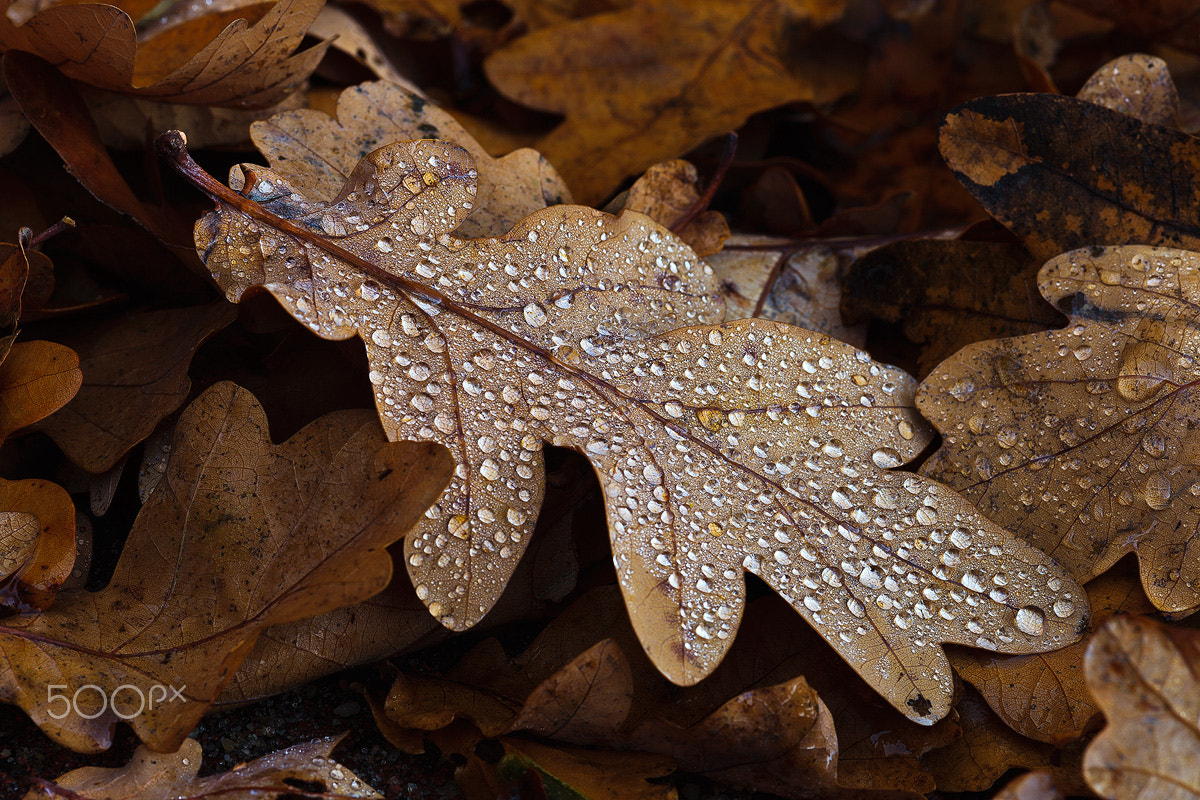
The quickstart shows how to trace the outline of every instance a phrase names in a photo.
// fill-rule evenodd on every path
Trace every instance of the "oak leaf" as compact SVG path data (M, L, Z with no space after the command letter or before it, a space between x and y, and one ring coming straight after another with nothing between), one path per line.
M93 326L85 331L63 338L79 353L82 383L77 394L59 413L39 423L37 427L51 437L72 461L92 473L102 473L112 468L131 448L151 434L157 424L184 403L192 384L187 371L195 352L202 342L234 320L237 310L221 301L207 305L184 308L133 312Z
M101 592L61 592L48 612L7 617L0 623L0 696L22 707L48 735L63 745L86 752L107 747L118 719L126 719L146 745L165 752L178 747L266 628L360 601L385 587L391 572L390 559L379 558L383 548L405 532L444 485L450 465L437 445L387 444L369 411L345 412L321 418L281 445L270 444L262 409L247 391L228 383L214 386L189 406L180 419L167 470L135 522L111 582ZM154 684L170 688L153 708L144 707ZM75 701L81 714L62 714L63 695ZM141 691L117 690L127 684Z
M70 497L62 487L44 480L27 479L18 481L0 480L0 514L4 527L0 539L0 605L23 610L43 609L49 607L58 591L68 579L76 559L76 536L75 509Z
M251 797L269 800L298 796L298 786L315 784L324 797L351 798L384 798L330 755L341 736L298 744L240 765L227 773L197 777L202 761L202 746L194 739L184 739L176 752L164 754L154 752L143 746L136 749L128 766L115 768L85 767L66 773L53 782L38 780L39 788L29 791L24 800L53 797L87 798L91 800L161 800L168 797L177 800L198 800L215 797Z
M762 0L750 4L736 0L684 4L641 1L629 8L550 26L521 37L492 55L484 64L488 76L501 92L523 104L565 115L567 120L537 144L540 150L554 163L581 202L600 202L623 178L644 172L650 165L685 153L709 137L736 128L757 111L795 101L825 102L836 98L856 86L855 69L824 50L825 58L811 59L799 42L817 37L816 30L840 18L844 4L836 0Z
M473 156L478 174L473 214L461 221L455 233L465 238L504 234L526 216L545 206L570 202L570 192L548 161L536 151L524 148L497 159L490 156L453 117L422 96L388 81L375 81L348 88L338 98L336 119L318 110L306 109L281 113L251 126L251 138L274 170L310 201L328 202L338 194L361 159L388 142L424 138L441 138L457 142Z
M1100 713L1085 684L1083 664L1088 638L1049 653L1018 656L1002 656L967 650L954 650L949 655L956 672L975 687L992 709L1006 724L1025 737L1061 746L1081 737L1092 728ZM1088 583L1086 588L1093 615L1089 633L1096 630L1114 615L1150 613L1155 610L1140 587L1135 570L1117 568Z
M1200 632L1162 625L1144 617L1118 617L1110 620L1092 639L1086 658L1087 682L1107 720L1107 726L1090 744L1084 756L1083 774L1091 788L1104 798L1180 798L1200 796L1200 711L1196 708L1200 690L1196 680L1200 663Z
M1129 246L1071 251L1047 263L1038 276L1042 292L1051 303L1064 305L1070 319L1067 328L970 345L939 366L918 390L917 405L943 434L943 445L921 468L922 473L954 486L991 518L1058 560L1077 580L1086 581L1102 573L1128 552L1136 552L1144 590L1157 608L1176 611L1200 606L1200 565L1192 550L1200 520L1200 472L1194 463L1195 313L1200 255L1172 249ZM1067 615L1075 610L1065 597L1056 608Z
M1200 250L1200 197L1184 188L1200 162L1200 141L1177 130L1155 125L1084 100L1047 94L1017 94L980 98L961 105L947 116L939 131L939 149L960 181L995 218L1014 232L1040 260L1078 247L1136 242Z
M1061 324L1062 316L1036 293L1036 275L1041 262L1034 260L1023 246L1013 244L934 240L906 240L875 249L856 261L842 276L841 316L849 325L877 319L902 325L905 337L921 346L918 364L919 374L926 374L961 348L973 342L1038 331Z
M219 105L247 108L271 106L295 89L317 67L329 43L321 43L293 55L309 25L323 6L323 0L281 0L253 26L238 18L181 63L164 59L159 47L168 54L172 52L164 43L139 46L133 18L119 7L94 3L49 5L18 25L9 15L0 15L0 51L20 50L38 55L58 67L65 75L100 88L179 103ZM187 39L187 30L173 36Z
M1086 598L1057 565L979 516L959 495L917 476L886 471L916 456L929 437L909 401L912 379L851 346L802 329L754 319L708 327L721 313L709 272L676 237L637 214L614 218L582 207L560 206L535 213L498 239L462 240L449 234L474 203L474 169L466 150L434 140L392 144L368 155L330 206L310 202L269 171L241 166L242 195L228 190L193 164L177 131L160 141L178 168L216 199L218 210L197 222L197 247L216 279L234 301L253 286L268 289L293 316L327 339L363 338L379 410L389 438L444 442L459 464L449 490L404 541L409 570L419 595L447 628L469 628L488 611L527 545L543 491L541 448L544 441L582 451L601 477L619 580L642 645L660 670L676 683L691 685L712 671L733 641L744 603L744 570L757 574L783 595L897 708L928 725L948 711L952 679L940 641L1027 653L1073 641L1086 618ZM1054 602L1072 603L1069 615L1051 614Z
M698 172L693 164L681 159L673 159L650 167L630 188L623 208L644 214L677 234L701 258L720 252L723 244L731 235L728 223L720 212L701 209L703 202Z

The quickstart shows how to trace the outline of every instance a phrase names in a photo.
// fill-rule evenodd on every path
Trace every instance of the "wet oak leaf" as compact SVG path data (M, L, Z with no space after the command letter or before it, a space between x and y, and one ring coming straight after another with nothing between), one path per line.
M237 310L223 301L203 306L126 313L105 323L95 324L86 331L64 338L78 351L83 378L78 394L61 411L37 426L52 438L73 462L96 475L110 469L135 445L150 435L158 423L184 403L192 384L187 371L196 350L204 340L233 321Z
M1127 54L1104 65L1092 75L1076 95L1079 99L1094 103L1128 115L1147 123L1174 128L1179 126L1180 102L1178 92L1165 61L1159 58L1142 54Z
M1075 638L1087 615L1083 592L1049 559L982 518L962 497L917 475L887 472L921 452L929 437L909 400L913 379L853 347L805 330L757 319L708 327L724 310L714 299L711 273L679 240L638 214L613 217L582 207L560 206L535 213L501 239L461 240L448 233L473 202L474 171L466 150L434 140L392 144L367 156L331 206L311 203L265 169L242 167L244 194L232 193L193 164L178 132L160 141L178 168L215 198L218 209L196 223L197 248L229 298L237 300L251 287L265 287L298 319L323 338L364 340L378 408L389 438L443 442L458 463L450 488L404 541L410 576L432 613L451 629L469 628L490 609L527 544L543 493L542 443L570 447L586 455L601 478L618 576L639 640L656 666L681 686L696 683L715 668L732 642L744 607L745 570L757 574L784 596L891 704L928 725L948 711L952 680L941 641L1021 653L1059 647ZM1065 596L1073 597L1072 613L1056 617L1049 608Z
M315 784L326 797L349 798L384 798L330 755L341 736L298 744L239 765L222 774L197 777L202 761L202 746L194 739L185 739L175 753L155 753L144 746L137 747L128 765L115 768L85 767L68 772L52 782L42 781L42 787L29 791L24 800L64 796L55 787L72 792L68 797L92 800L200 800L204 798L259 798L269 800L297 796L298 786Z
M546 206L570 202L569 190L548 161L536 151L524 147L500 158L492 158L453 117L422 96L385 80L349 87L339 95L336 119L319 110L305 109L278 114L251 126L251 138L274 170L309 200L327 202L336 196L362 158L389 142L425 138L448 139L465 148L473 156L478 174L472 212L460 221L455 233L465 238L504 234L526 216Z
M7 617L0 622L0 697L21 707L56 742L87 753L108 747L118 719L126 719L143 742L157 751L177 748L233 674L264 629L355 603L381 590L390 579L391 563L382 550L412 525L445 484L450 462L437 445L410 443L388 444L372 414L364 410L325 415L279 446L269 442L265 415L251 394L228 382L205 391L181 416L166 473L137 517L110 583L101 592L62 591L49 611ZM153 685L176 689L151 708L146 702ZM81 714L62 714L60 693L75 699ZM99 704L99 692L112 703Z
M952 650L950 660L956 672L975 687L993 710L1006 724L1025 737L1061 746L1079 738L1091 729L1100 712L1085 684L1083 665L1089 636L1080 641L1049 653L1018 656L1002 656L967 650ZM1093 614L1089 633L1117 614L1146 614L1155 610L1141 589L1135 570L1114 569L1088 583L1086 589Z
M806 55L803 41L815 39L817 29L840 18L844 4L836 0L719 0L681 5L644 0L624 9L550 26L514 40L485 61L487 76L502 93L528 106L565 115L566 121L538 143L539 149L555 164L580 202L599 203L624 177L640 174L655 163L681 155L710 137L738 128L753 113L794 101L824 102L839 97L857 84L856 70L826 50L820 60Z
M0 51L20 50L37 55L59 68L66 76L100 88L170 102L253 108L269 107L297 88L317 66L329 44L324 42L294 54L308 27L323 6L325 0L281 0L253 26L238 18L181 63L165 63L152 43L144 54L138 42L133 18L116 6L91 3L52 5L18 25L7 15L0 15Z
M1083 775L1092 789L1104 798L1186 798L1200 796L1200 691L1196 681L1200 663L1200 632L1167 626L1143 617L1118 617L1111 620L1093 637L1086 656L1087 682L1107 720L1107 726L1090 744L1084 756Z
M920 472L957 488L987 516L1050 555L1082 582L1103 573L1127 553L1136 553L1144 591L1158 609L1180 611L1200 605L1200 566L1191 552L1200 520L1200 471L1194 462L1196 368L1194 319L1200 294L1198 254L1164 248L1128 246L1074 251L1049 261L1038 275L1042 293L1051 303L1064 305L1070 319L1067 328L967 346L937 368L917 391L917 406L943 433L943 446L923 465ZM1060 597L1052 609L1071 615L1075 598Z
M1040 260L1078 247L1133 242L1200 250L1200 196L1190 189L1190 177L1200 163L1200 141L1178 130L1149 124L1126 114L1079 99L1047 94L1014 94L973 99L948 114L939 131L939 149L957 177L990 214L1014 232Z

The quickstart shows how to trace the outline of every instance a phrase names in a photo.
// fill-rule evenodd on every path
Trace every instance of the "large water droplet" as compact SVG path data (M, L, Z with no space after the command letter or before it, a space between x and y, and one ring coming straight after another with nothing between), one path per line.
M1117 387L1118 391L1126 400L1137 402L1146 400L1158 393L1165 383L1174 379L1174 373L1167 360L1164 348L1152 342L1140 341L1132 341L1124 350L1118 370Z
M891 468L899 466L901 462L900 456L896 450L886 447L875 450L872 455L872 460L875 465L881 468Z
M531 327L539 327L545 324L548 318L544 308L540 305L536 303L528 303L523 310L523 314L526 321Z
M1074 603L1066 599L1060 599L1054 603L1052 609L1055 615L1061 618L1068 618L1074 613L1075 609Z
M1033 636L1040 636L1043 632L1044 628L1045 616L1041 609L1031 606L1027 606L1018 610L1015 617L1015 623L1017 628L1024 633Z
M1147 505L1153 510L1165 510L1170 504L1172 493L1172 486L1170 478L1164 474L1156 472L1148 476L1144 488L1144 495Z

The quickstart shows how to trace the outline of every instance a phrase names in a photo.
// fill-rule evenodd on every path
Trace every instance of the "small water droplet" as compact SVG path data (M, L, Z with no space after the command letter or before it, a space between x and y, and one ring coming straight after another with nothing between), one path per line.
M1147 504L1152 510L1165 510L1170 504L1172 493L1172 486L1170 478L1163 473L1157 472L1148 476L1144 487L1144 497Z
M950 387L949 392L952 397L957 401L964 402L972 397L976 390L976 385L971 379L965 378L957 381Z
M1074 613L1075 609L1074 603L1066 599L1060 599L1053 604L1052 609L1055 615L1060 618L1068 618Z

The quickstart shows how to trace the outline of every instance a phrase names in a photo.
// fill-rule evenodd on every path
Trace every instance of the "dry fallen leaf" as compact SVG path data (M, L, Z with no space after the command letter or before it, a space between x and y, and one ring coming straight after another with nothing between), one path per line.
M842 278L841 317L851 324L877 319L902 325L906 338L922 346L918 362L919 374L926 374L965 345L979 341L1043 330L1061 324L1062 316L1037 293L1036 275L1040 264L1020 245L942 240L907 240L875 249L856 261Z
M19 429L40 421L66 406L80 389L83 378L78 354L69 347L46 341L18 342L12 346L0 367L0 442Z
M654 664L676 683L692 685L714 669L734 639L744 603L744 571L754 572L790 601L891 703L927 725L948 711L952 680L940 641L1014 652L1041 651L1074 641L1087 618L1086 597L1056 565L981 517L960 496L915 475L885 471L914 457L929 439L908 399L912 379L851 346L808 331L755 319L704 327L720 315L710 272L673 236L636 213L614 218L583 207L556 207L533 214L502 239L462 240L448 234L473 201L474 171L467 151L447 143L424 141L388 145L364 159L335 203L318 207L265 169L242 167L244 195L228 190L193 164L177 132L161 141L181 171L217 200L218 210L197 222L197 248L231 300L260 285L321 337L364 339L379 411L389 438L444 442L459 464L450 488L404 542L416 592L447 628L465 629L493 605L528 542L543 491L542 442L579 449L594 464L604 489L617 572L638 636Z
M520 149L498 159L492 158L454 118L425 98L395 84L379 81L352 86L339 95L337 120L318 110L306 109L276 115L251 127L251 137L272 168L310 201L328 202L340 191L361 159L388 142L425 138L444 138L457 142L472 154L479 174L473 212L458 221L457 235L468 238L505 234L524 217L548 205L571 202L568 189L551 165L536 150Z
M1109 724L1090 744L1084 756L1083 774L1092 789L1105 798L1183 798L1200 796L1200 689L1197 685L1197 673L1200 668L1200 632L1166 626L1141 617L1120 617L1111 620L1093 637L1086 656L1087 682Z
M118 719L128 721L145 744L163 752L178 747L229 679L265 628L315 615L365 599L388 584L391 559L381 558L382 548L404 534L444 485L449 461L437 445L387 444L369 411L343 412L321 418L281 445L270 444L263 410L249 393L227 382L205 392L181 415L167 470L136 520L110 583L101 592L61 592L49 612L6 617L0 625L0 695L21 707L53 739L76 750L93 751L107 747ZM64 713L60 704L70 697L80 713Z
M259 798L269 800L307 795L300 787L322 793L323 798L384 798L330 755L341 736L298 744L240 765L223 774L197 777L202 761L202 747L195 739L184 739L176 752L165 754L156 753L143 746L135 751L129 765L116 768L86 767L68 772L54 781L39 781L39 787L25 795L25 800L60 797L93 800L200 800L204 798Z
M1094 73L1076 95L1079 99L1098 104L1133 117L1149 124L1178 128L1180 111L1178 93L1165 61L1157 57L1139 54L1130 54L1109 62Z
M76 560L76 537L75 508L67 492L58 485L42 480L29 479L17 481L0 480L0 515L4 520L4 531L0 538L0 606L23 610L43 609L49 607L58 591L69 577ZM13 548L20 548L19 556Z
M71 460L91 473L102 473L112 468L133 446L151 434L157 424L184 402L192 385L187 372L193 354L204 340L233 321L237 311L223 301L205 306L124 313L107 325L95 324L82 333L66 339L78 352L84 379L78 393L61 411L37 426L55 440Z
M519 38L495 53L484 63L489 78L501 92L526 105L565 115L567 120L538 143L539 149L554 163L578 198L587 204L601 201L625 177L642 173L652 164L679 156L709 137L737 128L754 112L795 101L827 102L850 90L857 82L855 67L842 63L826 48L823 58L812 58L801 42L815 40L818 28L837 20L844 10L841 0L762 0L753 4L732 0L680 4L639 1L630 8L554 25Z
M68 77L102 88L170 102L253 108L273 105L299 86L318 65L329 43L321 43L293 56L309 25L323 6L323 0L280 0L252 27L243 18L232 22L211 41L195 40L195 54L188 53L192 32L185 29L167 37L152 39L149 45L138 45L133 18L119 7L94 3L63 4L46 7L18 26L9 15L0 15L0 51L19 50L34 54L57 66ZM174 51L181 39L184 45L182 54ZM192 24L203 26L203 17Z
M700 258L718 253L731 232L721 212L700 209L701 199L698 170L689 162L679 158L651 166L630 188L624 209L645 214L664 227L674 231Z
M1070 320L1065 329L975 344L962 350L931 373L917 394L917 406L943 433L944 443L920 471L960 490L992 519L1057 559L1077 580L1086 581L1106 570L1127 553L1136 552L1146 594L1159 609L1179 611L1200 605L1200 564L1191 550L1200 521L1200 473L1193 461L1195 419L1191 404L1195 370L1193 318L1200 294L1198 254L1162 248L1132 246L1072 251L1046 263L1038 277L1042 292L1051 303L1064 305ZM1071 603L1063 598L1059 611L1072 613Z

